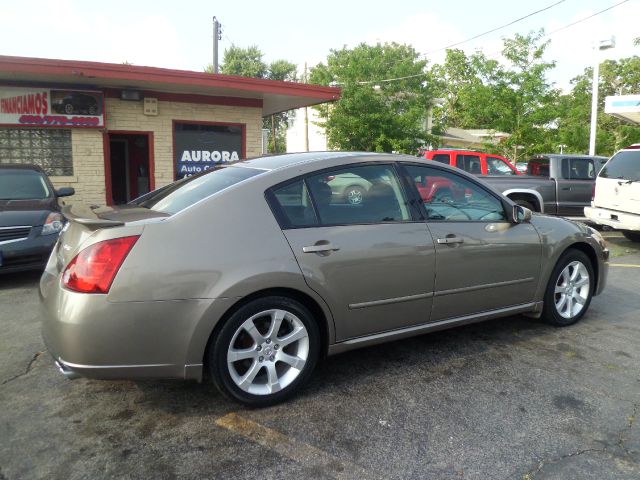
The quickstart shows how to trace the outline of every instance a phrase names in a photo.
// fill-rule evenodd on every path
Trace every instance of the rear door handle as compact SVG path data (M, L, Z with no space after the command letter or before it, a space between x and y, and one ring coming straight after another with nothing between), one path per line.
M322 243L318 242L317 244L309 246L303 246L303 253L322 253L326 252L337 251L341 248L333 246L330 242Z
M460 237L453 235L442 238L438 238L437 241L438 244L460 244L464 242L464 239Z

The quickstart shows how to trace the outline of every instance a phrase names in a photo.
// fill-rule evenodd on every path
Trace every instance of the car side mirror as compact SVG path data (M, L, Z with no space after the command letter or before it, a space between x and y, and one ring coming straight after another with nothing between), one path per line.
M75 192L74 188L68 187L63 187L55 190L55 196L58 197L62 197L71 196L75 194Z
M514 205L513 208L512 219L514 224L527 223L531 220L532 216L532 211L529 209L520 205Z

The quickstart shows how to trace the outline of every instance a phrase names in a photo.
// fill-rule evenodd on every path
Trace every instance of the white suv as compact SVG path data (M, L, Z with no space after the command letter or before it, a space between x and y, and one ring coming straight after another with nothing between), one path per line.
M590 207L585 207L585 216L595 224L608 226L621 230L626 237L635 242L640 242L640 144L635 144L616 153L605 165L600 172L596 181L594 195Z

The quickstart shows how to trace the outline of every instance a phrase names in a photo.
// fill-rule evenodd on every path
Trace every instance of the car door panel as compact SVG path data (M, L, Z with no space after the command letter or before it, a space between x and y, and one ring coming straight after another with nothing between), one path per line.
M538 234L533 226L529 224L514 225L506 222L433 222L428 225L436 244L437 270L432 315L432 321L467 315L503 307L522 304L532 301L539 277L541 248ZM447 238L460 241L455 243L440 243Z
M428 322L431 310L434 282L435 252L431 237L424 224L407 222L365 225L352 225L284 230L284 233L300 266L306 283L333 307L337 341ZM328 251L313 252L308 247L328 245L332 248Z

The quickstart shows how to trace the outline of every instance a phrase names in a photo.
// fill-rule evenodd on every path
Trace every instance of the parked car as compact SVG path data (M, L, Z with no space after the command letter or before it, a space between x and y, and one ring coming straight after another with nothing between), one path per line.
M75 194L71 188L54 189L46 175L41 168L35 165L15 164L0 164L0 274L35 269L43 269L60 232L64 221L57 202L58 198Z
M224 395L249 405L262 406L282 401L300 389L322 356L492 318L529 314L560 326L572 325L586 313L593 295L599 294L606 284L608 251L600 234L585 225L542 215L533 215L465 172L436 162L422 162L414 157L364 153L316 152L253 159L215 168L157 192L136 205L93 209L83 216L66 209L70 223L58 241L40 282L40 295L43 308L43 338L62 372L70 378L81 376L104 379L163 377L202 380L206 371ZM372 184L360 204L334 203L327 177L349 174ZM417 187L431 178L444 178L454 186L450 199L424 201Z
M94 95L76 92L68 92L63 96L52 99L52 109L57 113L71 115L75 114L92 115L99 115L101 112L101 106L98 100Z
M506 177L487 176L481 178L516 203L534 211L555 215L564 216L585 221L584 207L589 205L594 189L596 176L602 166L607 161L606 157L581 155L555 154L536 155L528 161L526 175Z
M469 150L441 149L424 152L424 158L456 167L475 175L488 175L509 176L518 175L519 173L515 166L506 158L498 155Z
M635 144L616 153L601 170L596 181L594 195L590 206L585 207L584 211L587 218L595 224L606 226L621 230L625 237L635 242L640 242L640 144Z
M368 191L371 186L370 182L356 175L347 173L345 174L328 176L326 180L332 191L334 201L339 202L343 201L355 205L362 203Z

